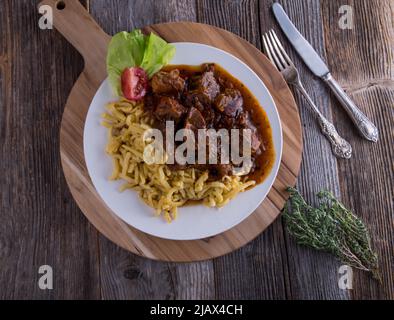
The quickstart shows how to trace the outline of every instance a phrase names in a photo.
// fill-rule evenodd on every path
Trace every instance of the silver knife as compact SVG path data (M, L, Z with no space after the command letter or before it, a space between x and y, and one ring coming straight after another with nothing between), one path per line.
M283 8L279 3L274 3L272 7L274 15L285 35L311 71L317 76L324 80L332 90L362 135L362 136L371 141L377 142L378 138L378 130L374 124L368 119L354 103L332 76L327 66L309 43L300 33L288 17Z

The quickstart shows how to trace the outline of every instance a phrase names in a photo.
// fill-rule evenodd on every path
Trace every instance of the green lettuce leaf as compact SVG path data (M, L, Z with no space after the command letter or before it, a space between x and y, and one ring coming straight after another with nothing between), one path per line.
M169 63L173 57L175 53L175 47L159 37L152 33L148 36L144 57L140 66L147 72L149 77L151 77L165 65Z
M148 36L144 35L139 28L129 33L127 32L120 32L113 36L109 44L106 63L107 63L107 71L110 84L115 94L121 96L121 75L124 69L137 66L143 67L150 78L165 65L169 63L175 54L175 47L152 33Z

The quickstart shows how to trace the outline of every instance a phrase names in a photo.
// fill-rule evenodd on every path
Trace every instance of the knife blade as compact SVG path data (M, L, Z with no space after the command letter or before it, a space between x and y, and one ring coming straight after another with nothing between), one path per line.
M370 141L377 142L379 134L378 129L358 107L354 103L351 99L332 76L325 62L321 58L315 50L296 28L289 18L280 4L276 2L272 5L273 13L282 30L290 42L309 69L317 76L321 78L326 82L333 92L363 137Z
M328 74L329 70L326 64L316 52L306 39L300 33L289 18L283 8L279 3L274 3L272 7L275 16L282 30L286 36L297 52L301 57L310 70L318 77L322 77Z

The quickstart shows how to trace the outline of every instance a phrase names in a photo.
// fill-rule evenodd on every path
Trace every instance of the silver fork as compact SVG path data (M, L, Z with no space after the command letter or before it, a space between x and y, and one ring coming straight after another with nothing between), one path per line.
M286 81L300 91L300 92L307 101L310 110L317 119L323 133L329 141L331 145L333 153L338 157L349 159L352 153L352 149L350 144L338 134L333 124L327 120L319 110L303 86L296 68L284 49L278 38L273 30L270 30L269 32L263 35L263 43L265 51L272 63L276 66L283 76Z

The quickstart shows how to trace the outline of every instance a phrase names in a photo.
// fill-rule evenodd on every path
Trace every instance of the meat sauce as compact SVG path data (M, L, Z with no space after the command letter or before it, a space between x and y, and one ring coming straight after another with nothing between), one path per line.
M165 120L174 120L180 127L193 129L210 128L218 129L223 128L229 129L236 128L251 128L253 133L252 138L252 155L253 167L246 177L250 180L255 180L257 184L262 182L270 172L275 159L275 154L272 136L272 131L267 116L257 100L245 85L217 64L204 64L199 66L181 65L167 65L159 72L153 76L145 103L146 110L151 112L156 121L155 127L162 129ZM209 164L204 167L200 165L188 165L188 167L194 167L202 169L208 169L212 179L231 173L232 165L215 165ZM182 169L175 164L174 169Z

